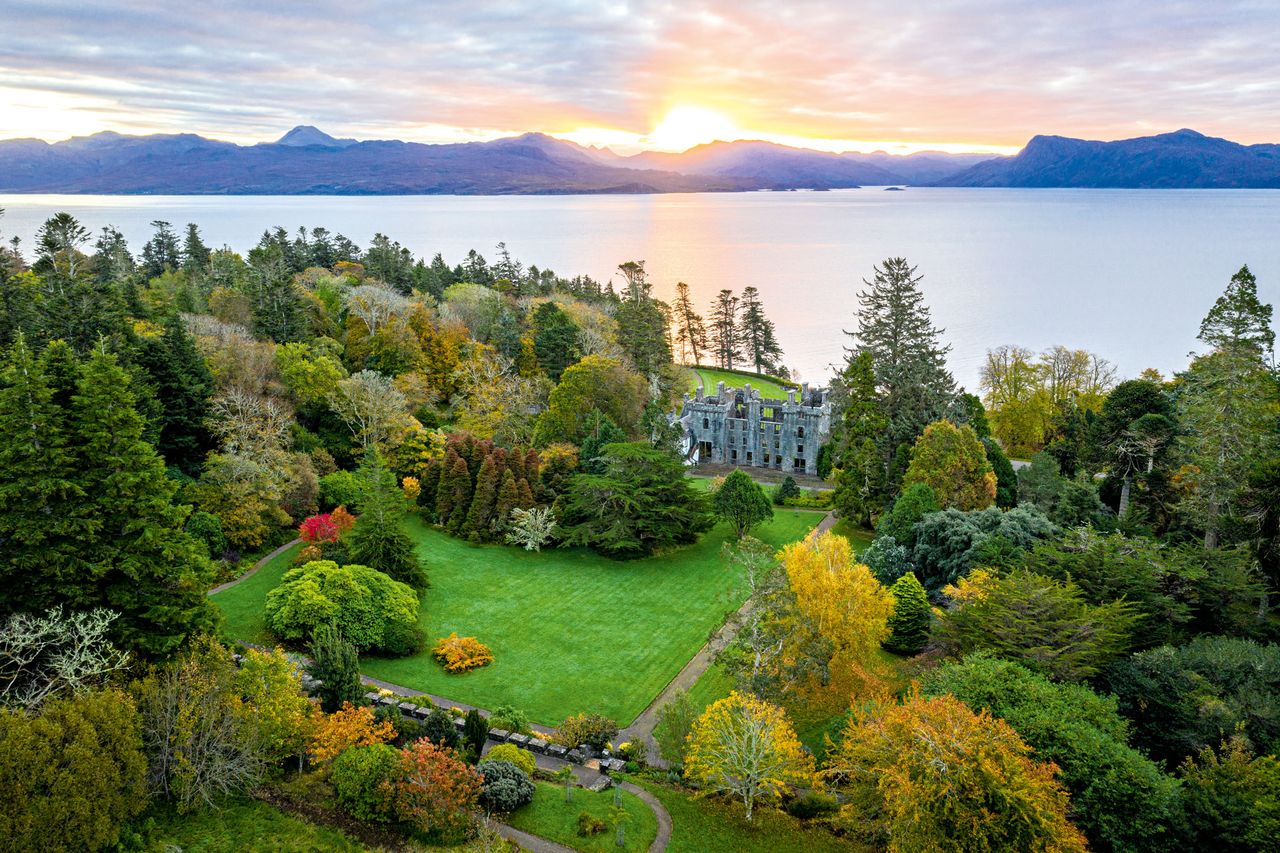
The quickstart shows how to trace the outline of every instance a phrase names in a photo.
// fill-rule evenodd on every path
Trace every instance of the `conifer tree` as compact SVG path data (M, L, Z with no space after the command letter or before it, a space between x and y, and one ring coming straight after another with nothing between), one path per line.
M248 282L248 289L255 332L277 343L284 343L303 340L304 328L301 297L292 278L292 272L281 248L273 244L252 249L249 255L251 270Z
M86 499L75 512L90 532L82 546L83 562L76 584L65 580L64 598L74 607L105 606L122 614L116 623L120 643L150 657L167 657L176 651L190 635L212 629L215 613L204 592L211 571L203 547L182 529L190 508L172 503L177 485L166 477L163 460L143 438L144 420L135 407L128 374L100 344L82 365L71 415L75 469Z
M517 506L524 509L529 509L535 506L535 502L532 488L527 480L522 479L516 482L517 490Z
M756 287L750 286L744 288L740 302L740 336L746 360L751 363L756 373L776 372L778 362L782 356L782 349L776 339L775 325L766 315Z
M478 476L470 509L462 533L469 537L488 538L490 521L493 517L500 484L500 476L495 455L490 455L483 463Z
M416 554L413 542L403 528L405 509L403 493L397 486L395 478L374 448L369 449L358 473L365 483L361 512L348 537L348 550L350 561L355 564L368 566L416 589L428 587L427 576Z
M135 360L145 374L160 407L158 448L167 463L192 476L197 476L206 453L213 448L213 440L206 426L213 388L213 379L203 359L196 350L194 340L179 317L174 315L166 323L163 336L141 338Z
M889 590L894 599L894 609L887 622L891 633L883 645L886 650L906 655L918 654L928 643L931 613L925 589L912 572L908 572L897 580Z
M438 522L444 524L453 510L459 485L459 469L465 477L466 464L463 460L460 470L457 463L462 461L454 446L447 446L444 457L440 466L440 474L436 490L436 502L435 509Z
M537 481L540 475L540 468L541 462L539 454L537 450L531 447L526 452L524 456L523 468L517 477L529 480L531 484Z
M741 360L741 335L738 326L738 300L729 289L722 289L715 300L710 316L711 327L709 335L712 349L718 367L729 370L734 369L735 363Z
M884 508L886 500L887 471L884 460L875 442L885 429L887 421L880 409L876 395L874 371L871 354L864 351L850 358L836 383L837 409L841 413L832 437L836 466L840 469L834 501L842 516L865 526Z
M460 457L454 461L450 476L449 492L437 497L438 507L443 498L446 513L441 515L441 521L452 534L458 535L462 529L471 504L473 493L473 484L465 461Z
M21 332L8 352L6 367L0 379L0 542L0 613L44 609L56 602L61 579L71 580L80 556L78 541L89 533L89 522L73 510L86 496L74 477L76 470L67 441L66 411L56 403L41 365L35 358Z
M599 473L604 469L599 459L603 446L613 443L626 441L626 435L609 416L596 409L587 416L584 432L578 443L580 447L580 466L584 473Z
M208 246L203 243L198 226L194 223L188 223L182 253L183 269L190 275L203 273L209 266L211 252Z
M946 368L945 359L950 348L940 342L942 331L934 326L919 286L921 278L904 258L890 258L874 269L873 280L864 282L868 289L858 294L860 305L857 331L848 333L853 339L849 360L864 352L870 354L879 405L887 424L876 444L890 473L900 473L901 466L890 463L900 446L910 446L928 424L944 417L954 396L954 380Z
M358 703L362 697L364 690L360 680L357 648L342 636L337 627L327 624L315 628L309 650L312 661L307 667L308 674L322 683L319 692L322 710L327 713L333 713L341 708L344 703Z
M540 303L533 312L532 319L534 327L534 347L538 363L553 382L558 382L565 369L581 356L578 341L579 329L562 309L553 302Z
M150 223L155 230L153 237L143 246L141 271L144 279L148 280L161 276L167 271L177 270L180 266L180 253L178 239L169 222L161 220L157 220Z
M495 523L502 529L509 523L512 510L519 505L519 495L515 477L509 469L503 473L496 501L494 516Z
M680 281L676 287L676 297L673 309L673 319L675 326L675 342L679 346L682 359L689 360L694 364L699 364L708 347L706 324L701 316L695 311L690 295L689 285Z

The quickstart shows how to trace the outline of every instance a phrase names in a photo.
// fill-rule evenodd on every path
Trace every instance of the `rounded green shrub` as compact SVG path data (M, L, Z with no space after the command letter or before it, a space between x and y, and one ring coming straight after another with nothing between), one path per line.
M534 773L536 763L533 753L520 748L514 744L504 743L495 746L489 750L485 757L489 761L508 761L530 776Z
M369 746L348 748L333 761L329 779L335 790L339 802L347 812L357 819L369 821L390 821L390 815L382 789L382 783L390 778L399 762L399 751L383 743Z
M320 478L320 505L324 508L329 509L344 506L353 513L358 512L366 492L366 486L355 473L348 471L336 471Z
M535 786L529 775L510 761L486 759L478 764L477 769L483 778L480 800L489 810L497 812L510 812L530 802L535 794Z
M417 620L418 598L414 590L366 566L356 565L339 566L331 560L317 560L289 570L284 574L281 584L267 595L265 613L268 626L282 639L298 641L309 637L318 625L334 624L345 638L360 650L385 650L388 639L400 643L398 638L411 634Z
M432 710L422 724L420 730L420 735L429 739L441 746L450 749L456 748L460 744L461 737L455 725L452 715L443 709L437 708Z

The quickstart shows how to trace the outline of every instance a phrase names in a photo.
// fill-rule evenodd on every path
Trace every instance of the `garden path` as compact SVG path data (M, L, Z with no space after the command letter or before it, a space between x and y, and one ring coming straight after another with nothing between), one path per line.
M649 764L664 768L668 765L658 754L653 734L661 707L673 699L677 692L690 690L711 665L719 652L729 645L736 635L739 627L751 604L749 599L711 638L634 721L618 735L618 742L642 742L646 744ZM820 535L830 530L838 521L833 512L828 512L814 530L813 536Z
M301 542L301 539L296 538L284 544L257 560L252 567L239 577L214 587L208 591L207 595L211 596L236 585L250 577L274 558Z

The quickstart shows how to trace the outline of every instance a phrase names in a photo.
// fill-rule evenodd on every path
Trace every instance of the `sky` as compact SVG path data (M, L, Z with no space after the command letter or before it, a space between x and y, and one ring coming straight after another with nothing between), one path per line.
M481 140L534 130L627 153L646 149L677 150L715 139L757 138L827 150L937 150L1012 153L1038 132L1110 140L1187 128L1248 143L1280 141L1280 3L1275 0L1102 0L1013 2L1009 0L846 0L687 0L637 3L545 0L440 0L362 3L216 0L206 4L0 0L0 138L34 137L52 141L108 129L126 133L187 132L243 143L273 140L298 123L315 125L336 136L442 142Z

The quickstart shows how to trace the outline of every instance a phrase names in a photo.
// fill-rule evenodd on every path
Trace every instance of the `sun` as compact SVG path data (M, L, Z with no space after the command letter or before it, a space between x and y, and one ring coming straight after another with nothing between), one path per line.
M683 151L700 144L716 141L731 141L738 138L740 131L732 120L721 113L706 108L688 105L673 107L648 136L646 141L655 148L671 151Z

